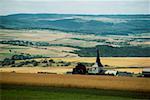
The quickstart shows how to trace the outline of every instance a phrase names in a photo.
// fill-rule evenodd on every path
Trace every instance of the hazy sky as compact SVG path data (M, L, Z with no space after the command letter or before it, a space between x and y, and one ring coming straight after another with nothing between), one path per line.
M150 14L150 0L0 0L0 15L14 14L17 13L59 13L76 14Z

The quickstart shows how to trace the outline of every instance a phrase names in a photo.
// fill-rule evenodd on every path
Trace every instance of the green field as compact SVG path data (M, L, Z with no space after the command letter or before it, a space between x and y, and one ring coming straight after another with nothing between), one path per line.
M133 100L137 99L141 100L142 99L146 99L146 100L150 99L149 93L141 93L128 91L124 91L106 90L89 89L85 89L69 88L52 87L48 87L32 86L10 85L2 84L1 87L1 100Z

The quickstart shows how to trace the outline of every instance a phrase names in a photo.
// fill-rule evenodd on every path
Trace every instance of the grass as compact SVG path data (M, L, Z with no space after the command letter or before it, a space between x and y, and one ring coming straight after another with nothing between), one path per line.
M2 60L2 59L11 57L11 56L15 54L9 53L0 53L0 60Z
M150 99L150 97L148 94L144 93L133 92L125 91L106 90L90 89L72 88L68 88L52 87L31 86L23 85L10 85L2 84L1 87L1 100L125 100Z

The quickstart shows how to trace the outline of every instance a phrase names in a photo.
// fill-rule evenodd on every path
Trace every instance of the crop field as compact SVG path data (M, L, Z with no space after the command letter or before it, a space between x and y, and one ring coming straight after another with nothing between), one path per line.
M150 58L148 57L101 57L101 63L102 61L103 65L107 65L119 67L150 67L150 62L149 64ZM60 60L68 62L84 62L95 63L96 59L95 57L75 57L73 58L52 58L55 60Z
M72 64L68 66L56 66L50 65L44 67L40 65L35 66L37 67L28 65L19 67L11 67L11 65L5 66L0 68L0 82L1 86L2 100L21 100L58 100L91 100L116 100L149 99L150 87L149 88L150 79L146 78L128 77L116 77L106 76L68 75L64 75L67 71L71 71L76 66L73 64L82 63L95 63L96 58L93 56L88 56L95 51L97 45L106 45L115 48L130 46L134 46L149 47L149 43L147 40L147 36L131 36L133 35L125 36L106 36L86 35L70 33L63 32L59 31L37 30L0 30L0 41L6 42L0 44L0 60L18 54L22 54L41 55L45 57L51 57L49 58L45 58L29 59L39 61L46 59L47 60L55 60L57 65L57 62L69 62ZM145 56L139 57L111 57L101 57L101 63L109 68L115 70L121 71L125 71L137 73L141 73L143 68L147 68L150 67L150 58ZM79 57L83 52L87 47L87 56ZM50 74L36 74L39 72L47 72ZM111 52L108 52L102 53L100 49L100 54L106 54ZM74 51L81 50L81 54ZM139 49L142 53L146 53L143 50ZM35 44L34 45L26 44L27 43ZM93 50L89 51L91 48L95 48ZM15 62L20 62L20 60L16 60ZM20 41L14 43L15 40ZM134 52L130 52L130 54L134 54ZM36 43L41 45L35 45ZM27 60L21 60L25 62ZM11 73L5 73L9 71ZM19 45L23 42L24 44ZM43 44L46 43L47 45Z
M138 15L134 14L130 15L126 14L116 15L110 13L109 15L103 15L99 14L97 15L89 13L90 14L57 14L49 12L50 13L44 13L28 14L18 11L16 7L16 11L21 13L15 14L9 14L7 10L8 15L0 15L0 37L0 100L72 100L138 100L150 100L150 78L146 78L147 71L150 67L150 31L148 26L150 26L149 14L142 14ZM100 57L100 61L104 67L95 75L90 75L90 71L93 73L97 71L96 65L101 66L96 59L96 57ZM39 9L31 9L33 10L28 12L35 12ZM86 72L84 75L71 73L82 73ZM60 11L67 10L63 8ZM25 3L22 7L27 5ZM50 9L46 7L47 11ZM24 10L30 10L29 8ZM27 8L31 6L30 4ZM94 63L97 62L97 65Z
M108 69L111 69L121 71L126 71L136 73L141 73L143 68L149 68L150 66L150 62L149 64L150 58L146 57L148 58L140 57L141 58L130 57L102 57L101 60L102 64L105 65L109 65ZM6 67L0 68L0 72L12 72L14 71L18 73L29 73L46 72L61 74L65 74L68 71L72 71L72 69L77 65L72 65L70 66L63 66L65 67L59 66L60 67L54 66L56 67L52 66L42 67L41 66L31 67L28 66L24 67ZM63 61L73 63L95 63L96 58L94 57L77 57L69 58L65 57L67 58L45 58L48 60L53 59L55 61ZM42 60L42 58L38 58L40 59L34 59L38 61L41 60ZM44 57L43 60L45 59Z
M0 83L2 84L1 88L2 94L2 100L7 100L11 99L14 100L19 99L26 100L24 99L32 100L30 99L43 100L50 100L48 99L63 100L69 99L78 100L84 99L91 100L100 100L98 99L106 100L104 99L110 100L114 100L118 99L120 100L145 99L149 99L150 88L148 85L150 84L150 80L149 78L121 77L102 76L98 76L74 75L62 75L42 74L35 74L7 73L0 73L1 79L0 78Z
M148 50L149 44L150 44L148 40L147 42L149 36L142 34L144 35L136 36L132 35L128 36L102 36L98 36L90 34L85 35L81 34L76 34L72 32L68 33L59 31L45 30L14 30L0 29L0 41L13 41L15 40L33 42L42 42L50 44L50 45L45 46L43 45L39 46L27 45L23 45L21 46L16 43L15 46L13 43L13 45L9 43L3 43L5 44L0 43L0 51L1 51L0 55L0 59L4 59L5 57L9 57L15 53L15 54L24 53L29 53L35 55L39 54L44 56L53 57L77 57L81 55L80 52L74 52L80 50L82 51L82 49L87 48L87 51L91 48L94 48L93 52L94 50L95 50L96 46L101 45L111 46L115 48L116 47L124 47L128 46L132 47L136 46L143 47L147 47ZM105 52L102 54L111 53L109 52ZM91 56L89 55L83 54L85 55L83 56ZM134 55L134 52L130 52L129 54L133 53ZM145 50L141 52L148 52L146 51ZM106 47L104 47L100 49L104 49ZM10 49L13 52L9 52ZM91 53L91 52L87 52L89 53ZM93 54L92 52L92 56L93 56Z
M108 68L120 71L126 71L136 73L141 73L143 68L146 67L144 68L149 68L150 66L150 58L148 57L101 57L101 61L103 65L107 65L111 66ZM91 63L95 63L96 58L94 57L76 57L72 58L52 58L55 60L60 60L68 62L80 62Z
M73 88L69 88L57 87L39 86L20 85L18 85L2 84L1 87L1 99L4 100L19 100L17 99L24 100L140 100L142 99L147 100L150 98L148 93L137 92L127 91L110 90L96 89L91 89Z
M90 75L92 76L86 75L65 75L47 74L32 74L26 73L28 74L22 73L0 73L1 77L0 82L2 83L9 84L15 84L30 85L34 85L49 86L53 86L70 87L87 88L107 89L119 90L123 90L138 91L148 92L150 91L150 87L146 86L149 84L150 84L150 79L148 78L125 77L121 77L103 76L96 76Z
M13 72L13 71L17 73L33 73L44 72L55 73L60 74L64 74L68 71L72 71L73 67L7 67L3 68L0 68L0 72Z

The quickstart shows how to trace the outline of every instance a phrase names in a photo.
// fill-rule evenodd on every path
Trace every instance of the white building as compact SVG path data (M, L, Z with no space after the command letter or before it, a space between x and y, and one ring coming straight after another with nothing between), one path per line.
M142 71L142 76L146 77L150 77L150 68L144 68Z

